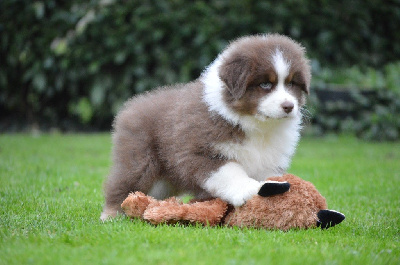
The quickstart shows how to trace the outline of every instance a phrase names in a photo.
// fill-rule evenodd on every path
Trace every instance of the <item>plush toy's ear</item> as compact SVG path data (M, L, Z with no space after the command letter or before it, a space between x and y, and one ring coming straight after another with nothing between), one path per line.
M335 225L340 223L345 219L345 215L339 212L332 210L320 210L317 215L319 220L317 222L317 226L320 227L322 228L320 229L326 229L335 226Z
M260 189L258 193L259 196L266 197L284 193L290 190L290 183L286 182L270 181L266 181Z

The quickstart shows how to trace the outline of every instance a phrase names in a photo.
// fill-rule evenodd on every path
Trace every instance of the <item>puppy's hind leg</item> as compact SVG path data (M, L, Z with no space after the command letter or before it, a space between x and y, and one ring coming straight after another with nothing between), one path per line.
M148 193L148 195L157 199L161 200L174 196L178 195L178 192L171 183L166 180L162 179L157 181L156 181Z
M105 183L104 191L105 193L105 203L103 211L100 218L103 220L107 219L109 217L115 217L119 213L123 213L121 208L121 204L126 198L130 192L140 191L147 194L150 189L155 181L156 174L154 170L155 166L151 164L143 165L140 169L135 169L129 170L125 168L121 168L121 165L115 165L108 179Z
M124 139L127 141L123 141L119 138L115 143L113 153L113 165L109 176L104 185L105 203L103 211L100 218L104 220L110 217L115 217L118 213L122 213L121 205L130 192L140 191L146 194L151 189L159 174L159 169L157 164L157 160L154 155L150 146L143 141L132 141L132 139Z

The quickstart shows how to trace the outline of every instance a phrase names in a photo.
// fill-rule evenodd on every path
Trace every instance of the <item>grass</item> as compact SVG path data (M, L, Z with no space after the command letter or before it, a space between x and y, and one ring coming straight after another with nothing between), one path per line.
M348 137L306 138L301 141L290 171L314 183L327 200L330 208L346 213L346 220L336 227L326 230L293 230L286 232L248 229L170 226L163 225L157 227L138 221L132 221L122 217L104 224L98 221L102 205L102 182L108 171L110 163L110 138L109 134L83 135L56 135L35 136L23 135L0 135L0 264L278 264L398 264L400 260L399 238L400 212L400 143L367 143Z

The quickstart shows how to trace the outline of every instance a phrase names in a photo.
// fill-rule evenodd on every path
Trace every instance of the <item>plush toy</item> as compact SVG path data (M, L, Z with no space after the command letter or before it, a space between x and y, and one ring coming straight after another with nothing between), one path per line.
M267 179L271 181L286 181L290 183L290 190L282 194L265 197L257 195L247 201L243 206L235 208L224 201L220 199L214 199L189 203L183 203L178 199L174 197L161 201L155 199L140 192L131 193L121 205L127 216L134 218L140 218L154 224L166 223L170 224L177 223L199 223L212 226L219 225L262 228L265 229L279 229L285 231L292 228L313 228L318 226L322 228L328 228L340 223L345 219L344 215L336 211L328 210L325 198L317 191L314 185L293 175L287 174L280 177L274 177Z

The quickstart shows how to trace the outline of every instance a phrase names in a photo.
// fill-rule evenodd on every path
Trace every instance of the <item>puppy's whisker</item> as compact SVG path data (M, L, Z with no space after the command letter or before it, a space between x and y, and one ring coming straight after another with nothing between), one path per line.
M312 113L308 110L306 106L304 106L300 108L300 110L302 117L302 123L303 125L307 125L311 124L312 117Z

